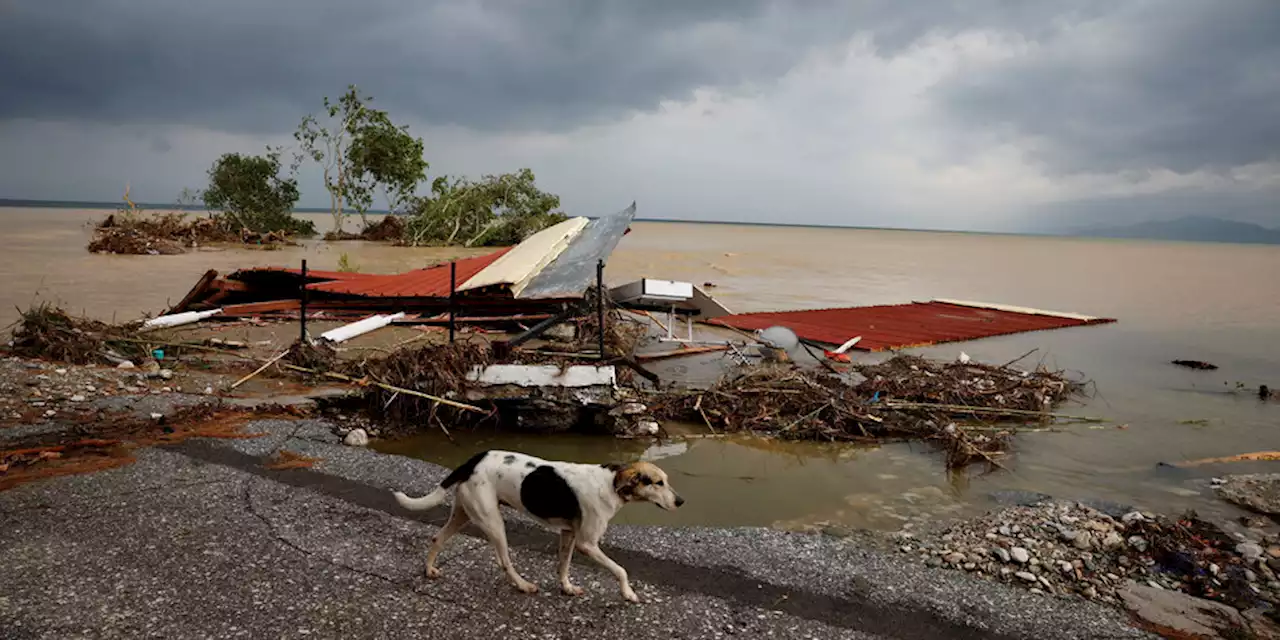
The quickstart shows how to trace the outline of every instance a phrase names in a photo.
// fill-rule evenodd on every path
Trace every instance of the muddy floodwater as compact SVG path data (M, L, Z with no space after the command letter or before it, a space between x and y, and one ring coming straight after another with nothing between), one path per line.
M656 223L636 223L608 264L607 279L616 284L643 276L716 284L712 292L735 312L862 305L945 298L987 301L1113 317L1117 324L1018 335L911 350L930 357L953 358L962 350L981 362L1003 363L1038 348L1027 362L1080 372L1097 384L1094 398L1061 411L1105 420L1019 436L1007 472L947 474L938 455L921 445L894 444L873 448L778 442L755 438L678 440L661 444L579 436L462 434L455 446L434 433L378 447L452 466L482 447L512 448L547 457L599 462L643 456L658 460L690 503L672 515L651 507L629 507L619 521L642 523L792 526L820 522L859 527L895 528L906 519L961 514L990 507L993 496L1012 491L1040 492L1066 498L1101 499L1166 511L1194 508L1206 513L1234 513L1208 489L1209 477L1273 469L1277 463L1222 464L1183 468L1160 464L1280 448L1280 401L1262 402L1255 396L1258 384L1280 387L1280 247L890 231ZM126 320L179 299L205 270L267 265L297 266L304 257L314 269L334 269L345 252L348 263L366 272L397 272L485 250L411 249L356 242L314 243L279 250L209 249L176 256L99 256L85 252L89 221L106 214L100 211L0 208L0 323L7 324L37 296L103 319ZM1173 359L1206 360L1221 367L1215 371L1193 371L1168 364ZM330 224L327 216L313 216L322 230Z

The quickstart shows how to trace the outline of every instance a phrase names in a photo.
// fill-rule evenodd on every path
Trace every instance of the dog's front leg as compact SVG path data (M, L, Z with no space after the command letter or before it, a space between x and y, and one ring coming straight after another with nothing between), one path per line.
M582 540L578 542L577 547L580 551L614 574L620 584L623 598L630 602L639 603L639 599L629 583L627 571L603 553L595 541Z
M567 595L576 596L583 595L584 591L581 587L572 584L569 578L569 573L571 565L571 560L574 548L575 534L574 530L561 530L559 544L559 580L562 591Z

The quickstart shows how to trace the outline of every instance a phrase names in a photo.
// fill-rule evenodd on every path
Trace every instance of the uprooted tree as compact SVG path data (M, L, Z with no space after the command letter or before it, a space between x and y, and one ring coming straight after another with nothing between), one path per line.
M403 242L411 246L434 245L491 246L516 244L538 231L567 219L564 213L557 211L561 202L558 196L539 190L535 184L535 177L531 169L525 168L515 173L485 176L477 181L461 178L440 177L433 182L431 196L412 199L407 208L411 216L407 225Z
M296 163L308 158L322 166L326 189L330 196L330 212L334 220L333 236L341 237L343 220L349 208L360 214L365 227L369 227L367 212L372 206L375 192L380 189L387 199L390 209L394 210L413 193L418 183L424 179L428 165L423 156L423 141L409 135L407 127L395 125L385 112L370 107L371 96L362 96L354 84L336 102L324 97L323 120L313 115L305 116L294 135L301 149Z
M227 153L216 160L209 171L209 187L201 194L206 206L215 210L237 229L244 229L263 234L277 232L300 235L311 235L315 233L314 223L292 217L293 208L299 197L297 182L292 176L281 177L280 150L268 148L268 153L262 156Z

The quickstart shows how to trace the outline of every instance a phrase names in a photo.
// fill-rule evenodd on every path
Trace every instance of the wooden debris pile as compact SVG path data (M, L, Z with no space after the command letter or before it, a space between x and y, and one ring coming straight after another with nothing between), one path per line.
M705 423L712 431L762 433L790 439L849 441L903 438L930 440L945 448L949 467L962 467L976 460L999 465L995 458L1007 447L1013 430L974 430L971 422L1044 420L1052 417L1046 412L1082 390L1081 384L1067 380L1061 373L1044 371L1026 372L991 365L929 362L913 356L899 356L884 363L859 368L866 379L856 383L845 376L779 364L742 368L707 390L668 392L651 404L657 414L667 419Z
M13 331L10 352L17 356L78 364L113 362L135 357L148 357L148 351L141 341L132 338L138 325L113 325L86 318L73 318L64 309L43 301L23 311Z
M438 398L462 400L468 384L467 377L474 368L487 366L492 360L492 352L487 342L477 340L402 349L384 358L366 361L359 366L362 381L382 384L369 384L362 395L364 407L369 416L392 427L424 430L440 425L447 432L447 426L471 424L485 416L405 391L409 390Z
M185 213L163 213L145 215L124 211L120 213L109 215L95 226L93 237L87 247L90 252L139 255L168 255L184 253L187 248L214 242L242 242L241 234L232 229L225 219L218 217L202 217L189 220Z

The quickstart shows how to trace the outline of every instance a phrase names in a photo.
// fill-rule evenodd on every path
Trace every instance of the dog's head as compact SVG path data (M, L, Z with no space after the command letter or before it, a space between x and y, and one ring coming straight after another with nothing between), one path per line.
M673 510L681 506L684 501L671 486L666 473L654 464L647 462L637 462L626 465L610 467L615 470L614 481L615 491L626 501L644 501L653 503L666 510Z

